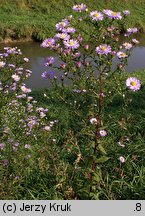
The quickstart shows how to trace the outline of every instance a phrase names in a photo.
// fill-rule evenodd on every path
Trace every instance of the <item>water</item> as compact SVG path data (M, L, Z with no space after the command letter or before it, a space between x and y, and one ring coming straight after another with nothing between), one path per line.
M14 47L16 46L20 48L22 52L26 57L30 59L29 63L28 63L27 67L33 72L26 82L28 87L32 89L36 89L41 88L47 87L46 88L50 86L49 81L41 78L41 74L47 69L44 65L45 61L48 56L55 56L53 52L48 49L42 48L40 48L40 44L35 42L27 42L19 43L21 42L17 43L16 43L4 45L0 44L0 51L5 46L9 46ZM131 55L128 60L128 64L126 67L126 71L131 72L145 68L145 36L143 33L142 35L138 35L136 38L140 41L140 44L136 46L133 50ZM56 71L56 75L61 76L61 71ZM56 56L56 59L56 60L58 64L59 60Z

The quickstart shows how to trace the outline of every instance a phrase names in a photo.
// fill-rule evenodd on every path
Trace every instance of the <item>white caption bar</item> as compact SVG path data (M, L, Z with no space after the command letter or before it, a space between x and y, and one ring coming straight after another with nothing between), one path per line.
M130 201L132 200L112 201L91 201L87 200L83 201L76 201L74 200L70 201L68 200L62 201L56 200L58 201L52 200L48 201L44 200L37 200L33 201L29 200L16 200L18 201L12 200L1 201L3 200L0 201L0 216L8 216L6 215L13 216L38 216L36 215L42 216L40 215L47 216L81 216L87 216L91 215L96 216L145 216L145 201L141 200L136 200Z

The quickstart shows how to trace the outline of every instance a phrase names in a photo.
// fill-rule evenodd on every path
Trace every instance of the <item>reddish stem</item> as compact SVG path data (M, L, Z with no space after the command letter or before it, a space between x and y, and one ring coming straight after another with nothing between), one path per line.
M102 103L103 99L102 90L102 72L100 72L99 83L99 110L97 118L97 123L95 133L95 142L94 153L94 157L96 154L97 147L99 136L99 131L101 120ZM92 163L92 171L96 170L95 169L96 163L95 165L95 160L93 160Z

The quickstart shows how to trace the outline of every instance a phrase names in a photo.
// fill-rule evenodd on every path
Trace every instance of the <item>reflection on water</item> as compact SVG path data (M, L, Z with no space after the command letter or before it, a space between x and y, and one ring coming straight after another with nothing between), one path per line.
M32 88L32 89L48 87L50 86L49 81L45 80L41 78L41 74L46 70L46 67L44 65L46 57L50 56L50 55L54 56L55 54L51 51L48 49L40 48L40 44L35 42L24 42L22 43L16 43L5 45L0 45L0 51L1 53L1 49L5 46L9 46L14 47L16 46L20 48L22 52L26 57L30 59L29 63L28 64L28 69L32 70L33 73L32 74L28 79L26 82L28 87ZM145 68L145 35L140 35L142 36L138 36L137 39L140 40L140 44L135 47L132 52L132 55L129 57L128 62L128 66L127 64L126 69L129 73L130 72ZM60 71L55 71L56 75L60 77L62 74L62 72ZM57 56L56 59L57 64L60 63L60 62Z

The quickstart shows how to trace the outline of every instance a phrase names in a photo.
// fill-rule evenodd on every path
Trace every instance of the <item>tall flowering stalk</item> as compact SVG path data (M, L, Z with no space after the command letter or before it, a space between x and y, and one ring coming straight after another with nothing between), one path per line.
M110 91L107 85L108 82L113 80L115 84L115 89L123 98L125 92L129 89L135 91L139 90L141 86L140 81L133 77L127 79L123 87L120 86L120 81L126 65L127 63L127 58L130 56L133 46L139 42L135 38L131 40L130 36L138 30L135 28L129 28L124 35L126 40L122 45L118 43L119 40L120 28L124 23L124 21L130 12L126 10L122 12L115 12L109 9L101 10L89 11L84 4L74 5L72 9L79 14L78 20L74 22L74 19L72 15L65 18L60 22L56 24L56 35L52 38L46 39L42 44L43 47L49 48L58 53L61 62L59 66L55 64L55 58L49 56L49 60L45 65L56 69L56 68L62 71L62 77L51 76L51 71L42 73L42 77L50 80L55 79L61 79L64 87L64 81L68 79L70 80L73 88L73 93L85 93L90 96L93 100L92 104L90 104L90 123L95 126L95 132L94 139L90 138L92 145L90 150L87 149L83 154L89 155L85 161L88 178L90 182L90 191L92 191L93 186L96 176L96 164L110 159L103 154L106 154L104 147L100 143L103 138L105 141L105 136L109 134L109 131L104 130L104 125L102 121L103 108L108 98L109 101ZM112 70L112 61L115 57L118 58L119 62L115 70ZM90 31L83 28L83 20ZM119 79L115 77L117 72L119 75ZM98 159L98 155L104 155ZM91 133L92 128L88 131ZM75 23L75 27L71 24ZM95 45L95 50L92 45Z

